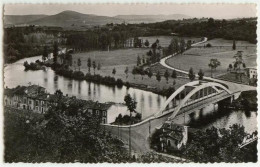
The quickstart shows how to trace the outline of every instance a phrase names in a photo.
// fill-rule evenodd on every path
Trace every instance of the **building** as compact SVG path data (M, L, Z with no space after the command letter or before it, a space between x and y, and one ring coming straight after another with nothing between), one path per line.
M163 132L162 133L160 137L160 140L162 151L173 150L179 150L184 146L186 146L188 138L188 128L187 126L174 124L174 123L170 121L166 121L162 126L161 128Z
M247 73L249 78L252 79L257 79L257 67L247 67L246 70L247 68Z
M45 88L36 85L32 85L27 87L23 86L19 86L15 88L11 89L5 89L4 94L4 104L5 106L14 107L18 109L30 110L39 113L43 113L46 111L47 111L50 95L46 92Z
M50 105L56 105L60 102L62 102L67 106L73 106L73 104L80 104L83 106L80 110L81 114L87 114L90 116L96 116L101 119L100 120L101 123L107 123L107 112L108 110L111 106L111 104L95 102L89 100L89 101L78 99L74 96L72 97L55 94L49 94L46 90L46 89L40 86L36 85L32 85L28 86L18 86L15 88L11 88L13 89L6 88L4 91L4 106L24 110L32 111L38 113L44 113L49 110Z

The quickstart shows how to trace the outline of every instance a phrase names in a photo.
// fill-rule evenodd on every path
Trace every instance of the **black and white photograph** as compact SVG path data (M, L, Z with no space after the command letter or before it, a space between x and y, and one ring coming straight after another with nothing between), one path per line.
M2 3L2 12L2 94L3 163L79 163L83 164L94 163L147 163L257 163L259 154L257 149L258 135L257 119L258 115L257 90L258 71L257 64L257 12L259 8L256 3L141 3L137 4L113 3Z

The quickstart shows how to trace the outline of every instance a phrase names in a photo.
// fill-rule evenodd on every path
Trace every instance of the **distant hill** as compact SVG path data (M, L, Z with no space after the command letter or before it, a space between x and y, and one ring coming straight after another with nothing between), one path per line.
M149 23L160 22L168 20L175 20L191 18L190 16L180 14L166 15L120 15L113 17L104 16L100 16L89 14L83 14L78 12L72 11L63 11L63 12L53 15L5 15L4 18L4 26L13 25L25 24L29 25L50 26L69 28L76 29L80 27L89 27L97 25L104 25L108 23L124 23L122 22L131 23Z
M31 24L43 26L50 26L67 27L71 27L76 26L74 27L84 26L89 27L87 26L100 25L104 25L108 23L122 23L123 21L122 19L104 16L100 16L88 14L84 14L72 11L64 11L55 15L48 16L40 19L29 22L27 23Z
M180 14L173 14L171 15L118 15L114 17L117 18L118 18L123 20L128 23L151 23L164 21L169 20L180 20L190 18L192 17L186 15Z
M34 21L42 18L47 17L47 15L4 15L4 25L11 25L26 24L26 23Z

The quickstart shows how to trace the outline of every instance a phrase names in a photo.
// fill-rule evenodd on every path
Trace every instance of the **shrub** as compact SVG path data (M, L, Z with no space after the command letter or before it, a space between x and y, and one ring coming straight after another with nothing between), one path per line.
M213 46L209 43L205 46L207 47L211 47Z

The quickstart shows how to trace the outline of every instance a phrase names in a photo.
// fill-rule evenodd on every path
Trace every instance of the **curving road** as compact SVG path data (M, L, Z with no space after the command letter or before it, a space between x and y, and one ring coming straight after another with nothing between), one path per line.
M203 78L214 82L216 82L221 83L227 85L228 87L231 92L245 91L252 90L256 90L256 87L251 86L242 84L239 84L232 82L221 80L209 77L205 77ZM170 55L160 60L160 64L167 68L172 70L176 70L176 71L181 73L188 74L188 72L183 70L178 69L167 64L166 61L167 60L170 58L171 58L177 55L178 54L172 54L174 55ZM208 40L206 39L208 38L204 37L204 40L200 42L193 44L191 45L193 46L203 43L204 43ZM198 76L197 74L196 76Z
M131 141L131 147L132 151L139 153L145 153L143 152L153 151L150 149L149 142L149 137L150 135L156 128L161 126L168 118L171 113L166 113L168 114L163 115L159 118L155 116L149 118L149 119L142 121L142 122L131 126L131 135L130 133ZM119 126L107 124L103 125L105 129L111 131L112 134L119 137L125 144L129 144L129 126ZM251 90L256 90L256 87L234 83L208 77L204 77L204 79L225 84L228 86L230 91L233 92ZM173 54L173 55L168 56L160 60L160 64L167 68L186 74L189 74L187 73L189 72L178 69L175 68L166 64L166 60L176 55L177 54ZM203 41L193 44L191 45L194 46L203 43L207 41L207 40L206 36ZM176 116L177 119L180 116Z

